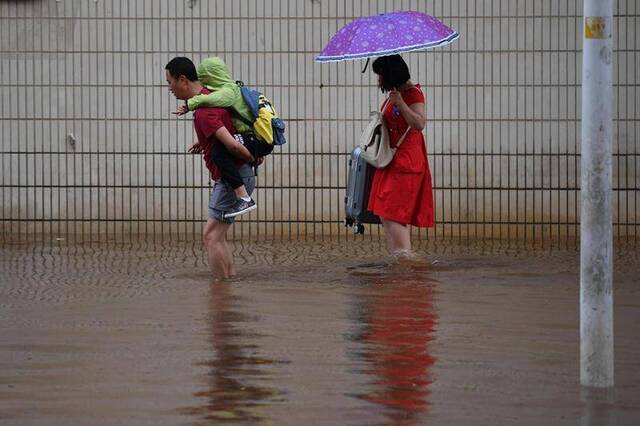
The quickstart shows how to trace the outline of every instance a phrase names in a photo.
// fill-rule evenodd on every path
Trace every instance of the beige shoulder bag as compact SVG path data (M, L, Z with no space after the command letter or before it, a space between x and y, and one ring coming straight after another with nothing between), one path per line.
M377 168L381 168L385 167L391 162L396 151L404 141L406 136L412 127L409 126L397 143L395 147L391 147L389 132L383 116L383 113L379 111L372 111L370 114L371 120L363 132L360 139L360 145L363 157L368 163ZM384 112L385 103L382 109Z

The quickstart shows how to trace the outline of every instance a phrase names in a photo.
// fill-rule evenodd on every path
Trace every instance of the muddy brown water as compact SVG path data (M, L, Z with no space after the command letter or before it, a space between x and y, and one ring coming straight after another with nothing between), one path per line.
M211 283L201 244L79 244L55 242L0 244L0 425L207 425L211 424L326 425L520 424L531 425L640 425L640 252L630 247L617 247L615 273L615 388L602 392L579 387L579 254L573 247L534 249L496 243L422 243L416 259L400 260L389 257L379 241L357 241L236 243L233 248L240 275L229 282Z

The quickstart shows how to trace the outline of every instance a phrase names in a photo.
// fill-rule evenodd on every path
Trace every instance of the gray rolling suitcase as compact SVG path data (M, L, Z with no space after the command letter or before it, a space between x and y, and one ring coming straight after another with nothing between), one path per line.
M364 224L380 224L380 219L367 209L372 182L375 168L366 162L361 155L361 147L356 147L352 152L349 162L349 167L345 200L345 226L354 226L354 233L364 233Z

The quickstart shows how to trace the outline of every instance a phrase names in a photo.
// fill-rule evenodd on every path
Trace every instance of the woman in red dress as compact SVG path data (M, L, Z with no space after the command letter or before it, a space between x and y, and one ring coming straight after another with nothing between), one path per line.
M369 199L369 209L381 219L385 233L388 249L394 253L409 253L411 249L410 232L409 225L420 227L434 227L434 207L431 175L422 131L426 123L425 99L419 84L412 84L407 64L398 54L377 58L372 65L372 69L378 76L378 84L383 93L389 93L382 106L383 115L389 130L391 146L395 146L407 129L411 128L388 166L376 170Z

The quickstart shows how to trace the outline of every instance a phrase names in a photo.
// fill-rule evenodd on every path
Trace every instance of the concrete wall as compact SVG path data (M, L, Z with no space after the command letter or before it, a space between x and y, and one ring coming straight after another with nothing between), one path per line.
M200 158L184 151L193 139L190 120L171 117L177 103L165 87L163 66L175 55L188 55L196 61L215 54L226 59L235 77L268 93L286 120L289 144L276 150L259 172L258 209L235 227L236 235L294 238L303 235L348 235L341 225L347 158L369 114L383 100L370 71L360 73L364 61L319 65L313 60L333 33L355 17L396 10L421 10L439 17L462 34L460 40L448 48L406 55L415 81L424 84L428 112L427 139L436 195L437 227L420 236L470 235L486 238L569 238L578 232L579 190L581 43L582 2L573 0L482 0L390 1L284 0L264 2L244 0L44 0L0 2L0 116L1 130L0 217L3 239L24 239L41 234L116 239L161 234L189 238L199 231L206 214L209 181ZM640 78L640 5L634 0L616 1L614 188L616 235L635 239L638 234Z

